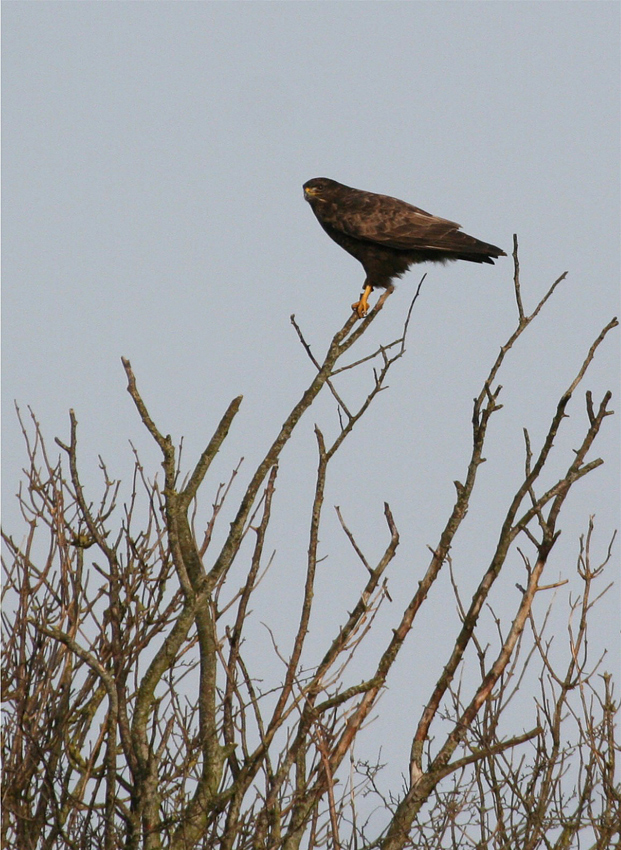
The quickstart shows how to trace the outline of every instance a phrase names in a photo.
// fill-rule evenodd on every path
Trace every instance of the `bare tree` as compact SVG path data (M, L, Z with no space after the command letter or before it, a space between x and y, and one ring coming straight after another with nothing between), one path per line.
M596 402L587 391L582 440L569 457L554 461L563 470L548 484L554 444L579 384L616 319L603 328L555 406L544 441L535 447L526 431L524 473L505 509L495 550L470 600L464 599L452 577L461 624L414 731L405 786L386 796L379 784L381 766L356 759L353 746L376 705L412 626L442 568L452 571L450 546L469 509L491 419L501 407L499 376L504 360L566 275L561 275L529 315L522 302L516 240L514 251L517 325L490 368L473 406L471 452L447 522L384 647L377 644L376 615L389 594L387 576L400 542L390 506L385 505L386 539L382 555L372 562L338 512L342 529L366 572L343 620L310 665L307 659L326 480L331 461L382 390L391 367L405 352L408 326L420 285L398 339L344 363L385 304L389 291L362 322L354 314L334 336L323 359L316 358L293 316L295 329L316 373L250 478L220 547L213 537L239 469L219 488L207 523L198 523L197 495L239 409L241 396L232 400L191 472L183 477L178 447L154 423L128 360L123 361L129 392L141 421L162 454L163 477L148 477L136 453L131 492L127 500L101 460L102 486L97 500L86 494L80 474L77 419L71 410L69 440L57 440L61 456L50 454L35 416L21 420L29 463L18 497L26 530L23 542L4 532L3 695L3 847L33 848L223 848L379 848L430 847L529 848L621 847L621 796L615 773L615 704L612 677L588 657L588 624L600 596L613 541L595 562L593 522L581 539L577 567L583 590L569 610L569 639L564 666L553 657L545 620L536 622L532 601L545 588L544 571L558 538L562 506L574 485L603 462L587 457L610 410L610 391ZM308 531L306 575L294 639L285 651L274 643L275 671L272 682L261 681L246 660L245 643L253 596L272 559L263 551L276 500L280 455L304 414L325 386L337 404L340 426L332 441L316 426L317 468ZM510 553L520 548L524 572L512 618L497 622L496 647L483 637L481 615ZM536 666L538 724L526 730L504 732L516 696ZM356 408L346 399L350 374L371 368L369 394ZM372 643L379 659L356 684L348 684L346 669ZM382 811L379 828L368 814L372 798Z

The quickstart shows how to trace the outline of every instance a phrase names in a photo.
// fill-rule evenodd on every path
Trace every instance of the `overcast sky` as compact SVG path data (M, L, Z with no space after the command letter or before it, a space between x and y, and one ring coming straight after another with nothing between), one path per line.
M301 184L315 175L403 198L510 252L513 232L519 234L523 297L530 308L562 271L569 277L510 358L502 378L504 410L497 416L471 517L452 554L465 595L479 580L523 465L522 427L540 440L562 391L570 384L592 341L619 308L619 4L602 2L114 2L3 4L4 222L3 393L5 522L20 536L13 498L25 457L12 402L34 408L49 439L68 435L68 408L76 409L87 486L97 498L97 455L106 458L112 476L130 478L132 439L153 476L160 458L146 438L127 394L120 356L130 357L143 393L161 430L183 440L187 465L203 449L231 397L245 395L241 411L204 491L204 505L241 455L240 489L313 374L288 319L293 312L318 354L344 322L364 280L362 267L327 238L302 198ZM372 558L386 545L382 502L390 501L403 541L390 578L393 600L385 628L395 625L444 523L468 457L472 400L515 322L510 258L491 266L431 266L414 313L408 350L373 409L343 450L329 485L327 505L339 504ZM329 397L307 416L283 461L276 526L270 544L278 552L257 620L272 622L268 594L278 589L294 620L304 569L308 508L315 465L313 422L334 433L336 418ZM607 463L578 485L567 506L563 542L548 569L551 580L572 572L578 537L595 512L599 551L603 551L618 521L618 423L608 420L594 453ZM411 731L457 622L445 580L428 601L435 637L431 648L416 630L385 702L406 736ZM316 623L329 633L363 579L327 508ZM359 353L397 336L420 274L416 268L401 281ZM618 335L612 335L598 355L583 389L618 390ZM584 427L583 393L578 393L557 450L561 470ZM406 752L387 735L383 750L399 772L407 769ZM617 591L603 607L610 625L618 618ZM598 637L618 654L617 627ZM505 585L508 595L521 576L518 559Z

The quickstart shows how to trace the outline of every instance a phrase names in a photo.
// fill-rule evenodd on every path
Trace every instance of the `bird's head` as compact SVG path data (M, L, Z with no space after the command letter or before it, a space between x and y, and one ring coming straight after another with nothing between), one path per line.
M305 183L303 186L305 200L311 203L316 202L324 202L333 196L335 189L341 188L341 184L333 180L326 178L313 178Z

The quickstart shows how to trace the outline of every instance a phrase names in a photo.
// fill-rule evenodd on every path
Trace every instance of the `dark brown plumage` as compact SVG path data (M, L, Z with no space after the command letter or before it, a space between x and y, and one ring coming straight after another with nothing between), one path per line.
M404 274L411 265L428 261L443 262L454 260L493 264L495 259L506 254L501 249L461 232L459 224L431 215L425 211L393 197L357 190L327 178L315 178L304 184L304 195L321 225L330 237L362 264L366 272L365 289L360 301L353 305L359 316L365 316L368 309L367 299L374 287L392 288L392 280Z

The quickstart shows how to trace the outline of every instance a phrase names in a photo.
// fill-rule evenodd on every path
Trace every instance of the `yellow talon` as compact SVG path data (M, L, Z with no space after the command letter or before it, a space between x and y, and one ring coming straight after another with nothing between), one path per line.
M368 298L373 290L373 286L367 285L362 295L360 300L352 305L352 309L356 312L359 318L363 318L367 315L369 307L368 302Z

